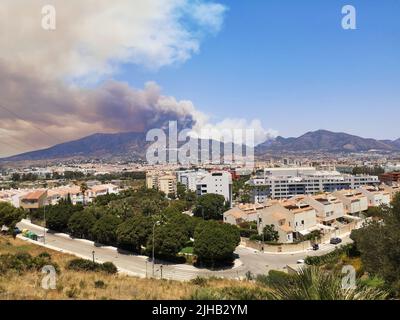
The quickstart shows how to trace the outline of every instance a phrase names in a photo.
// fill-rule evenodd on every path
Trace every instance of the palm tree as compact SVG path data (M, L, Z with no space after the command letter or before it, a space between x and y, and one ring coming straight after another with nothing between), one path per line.
M313 266L303 268L296 274L283 277L269 279L268 286L271 290L268 294L268 298L272 300L383 300L388 296L388 292L376 288L358 285L353 289L350 288L346 289L342 287L342 279L343 275L337 272L332 272L324 271L317 267Z
M86 183L84 181L82 184L81 182L80 188L81 194L82 192L83 201L83 205L85 205L85 194L88 189L88 187Z

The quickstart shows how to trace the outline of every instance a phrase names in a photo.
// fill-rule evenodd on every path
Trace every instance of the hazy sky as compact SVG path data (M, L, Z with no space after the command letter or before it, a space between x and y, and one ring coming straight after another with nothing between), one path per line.
M68 1L54 0L57 14L57 30L45 32L41 27L40 9L49 1L3 0L0 4L0 108L0 157L44 147L97 132L142 131L165 124L170 118L204 127L253 127L256 131L256 138L260 140L272 135L297 136L311 130L326 129L382 139L399 138L400 96L400 0L352 0L348 1L328 0L252 0L248 1L206 0L106 0ZM343 30L341 26L341 8L348 3L354 5L357 11L357 30Z

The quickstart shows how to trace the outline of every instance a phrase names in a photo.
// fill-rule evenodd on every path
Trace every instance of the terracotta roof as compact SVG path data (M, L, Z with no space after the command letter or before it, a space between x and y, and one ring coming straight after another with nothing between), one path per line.
M36 190L34 191L29 193L23 197L23 199L28 200L37 200L45 194L46 194L47 191L45 190Z

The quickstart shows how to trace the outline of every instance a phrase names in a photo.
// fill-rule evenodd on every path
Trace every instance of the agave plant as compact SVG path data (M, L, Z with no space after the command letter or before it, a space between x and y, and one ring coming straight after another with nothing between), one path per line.
M343 275L337 272L327 272L317 267L312 266L303 268L296 274L285 277L274 278L267 282L271 290L268 294L268 298L274 300L383 300L388 296L388 292L376 288L358 285L354 288L343 288L342 283L342 279Z

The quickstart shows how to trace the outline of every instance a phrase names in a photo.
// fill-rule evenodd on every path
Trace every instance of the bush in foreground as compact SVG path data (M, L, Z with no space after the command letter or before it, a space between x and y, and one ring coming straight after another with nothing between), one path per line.
M70 270L79 271L106 272L104 273L113 274L117 273L118 270L116 266L111 262L106 262L102 264L88 260L77 258L79 259L74 259L68 262L66 268Z

